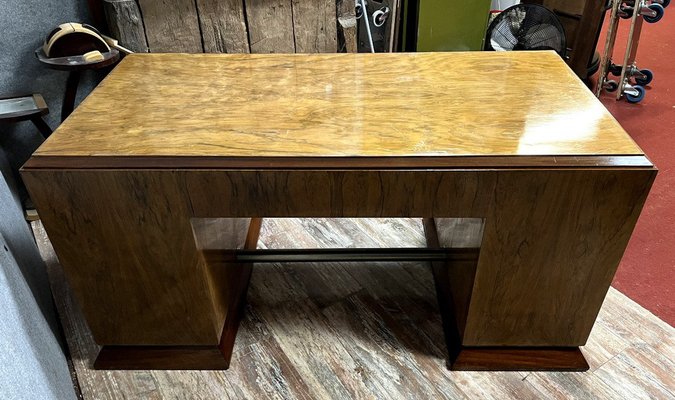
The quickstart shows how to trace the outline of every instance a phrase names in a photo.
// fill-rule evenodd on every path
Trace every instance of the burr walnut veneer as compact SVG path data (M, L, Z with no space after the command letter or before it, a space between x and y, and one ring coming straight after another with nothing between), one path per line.
M657 171L609 113L553 52L476 53L273 55L224 55L148 54L127 56L37 151L23 168L23 177L101 351L95 365L100 368L227 369L251 271L251 263L237 262L237 251L255 248L261 217L424 217L429 248L446 249L445 258L431 262L445 327L452 369L583 369L587 366L577 347L584 346ZM476 218L483 223L480 248L454 249L447 240L448 218Z

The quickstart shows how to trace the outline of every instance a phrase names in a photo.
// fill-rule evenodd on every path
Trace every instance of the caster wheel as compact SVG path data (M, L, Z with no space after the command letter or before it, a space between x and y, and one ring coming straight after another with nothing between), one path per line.
M634 9L631 7L621 7L619 16L623 19L628 19L632 18L633 12Z
M605 90L608 92L615 92L618 88L618 83L614 81L607 81L605 84Z
M644 99L645 95L645 90L642 86L636 85L632 87L639 92L637 96L635 96L627 93L625 94L626 100L630 103L638 103Z
M651 70L647 69L643 69L639 71L646 77L642 78L636 77L635 80L636 83L643 86L648 85L653 79L653 73Z
M617 76L621 76L622 70L622 66L613 64L610 65L609 71L612 75Z
M656 16L652 17L653 16L646 16L648 15L643 16L645 22L651 23L655 23L659 21L663 17L664 13L664 7L660 4L653 3L648 6L648 8L655 12L656 12Z
M663 8L669 7L667 6L670 4L670 0L663 0L663 2L661 4Z
M364 12L364 11L360 2L357 2L355 8L355 15L357 19L359 19L363 16Z

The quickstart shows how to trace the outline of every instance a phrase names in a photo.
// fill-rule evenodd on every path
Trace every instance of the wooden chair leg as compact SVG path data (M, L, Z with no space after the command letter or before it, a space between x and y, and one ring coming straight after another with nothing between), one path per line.
M40 132L44 139L48 138L52 134L52 130L46 122L40 116L36 116L32 118L31 119L32 122Z
M65 93L62 105L61 116L61 120L63 121L71 114L74 109L75 102L81 73L80 71L71 71L67 79Z

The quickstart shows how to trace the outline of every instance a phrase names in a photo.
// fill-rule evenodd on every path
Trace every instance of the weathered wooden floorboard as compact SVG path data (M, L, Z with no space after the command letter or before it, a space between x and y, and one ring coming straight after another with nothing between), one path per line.
M646 398L655 399L675 399L675 361L661 354L645 343L638 343L609 360L602 366L595 371L595 375L601 379L607 385L614 388L621 387L624 395L636 399ZM634 367L637 363L647 367L645 372L639 375L634 374Z
M517 372L501 372L497 374L482 372L450 371L445 371L447 379L457 383L457 384L466 395L468 399L509 399L540 400L546 398L538 389L531 385Z
M632 343L624 337L619 336L615 332L603 319L599 318L593 328L593 333L590 337L586 345L582 351L589 365L591 371L594 371L616 355L627 349Z
M340 334L334 330L332 322L323 316L316 305L309 301L307 302L292 302L280 304L266 310L264 317L270 324L281 347L308 385L311 398L349 398L368 397L368 387L361 381L357 365L351 355L349 350L342 346L339 341Z
M347 235L333 224L330 219L323 218L314 220L289 218L287 219L264 219L262 232L267 235L265 244L271 248L326 248L344 246L345 239L356 235ZM293 264L284 264L277 266L285 269L298 285L299 292L306 293L320 307L325 307L363 289L361 285L345 270L345 264L329 262L318 264L301 263ZM348 228L354 226L345 219L340 221ZM292 227L299 225L303 226L304 230L300 231ZM258 268L258 273L262 273L262 268ZM310 236L305 232L311 232ZM354 245L350 241L349 245ZM342 228L342 224L338 224Z
M657 318L632 300L626 297L617 291L609 291L607 296L603 304L603 311L599 315L599 320L603 323L617 335L634 344L642 342L646 343L652 347L661 349L663 354L671 359L675 359L675 334L672 327L665 322ZM620 315L622 318L615 318Z
M250 345L233 355L232 362L241 365L235 370L231 368L232 373L221 374L235 389L231 392L232 398L243 399L267 398L274 399L312 399L311 392L304 379L296 367L274 337L270 336L260 342Z
M283 264L258 264L254 269L251 280L257 284L249 286L249 294L248 301L255 306L271 306L279 303L293 301L300 301L308 298L308 295L299 289L298 283L288 271L288 266Z
M523 380L533 386L542 394L540 398L561 399L559 400L572 399L615 399L628 398L620 396L621 394L606 384L596 375L589 373L549 372L544 373L540 372L527 373Z
M440 339L433 334L429 335L422 325L413 321L409 316L414 315L424 318L416 307L407 307L404 311L408 314L403 314L396 310L385 309L377 300L365 295L359 295L358 299L373 312L377 319L382 320L388 330L392 333L414 360L421 375L429 381L443 398L452 399L464 398L464 394L454 382L447 382L444 370L437 367L447 356L444 340L441 333Z
M339 336L340 344L344 346L354 359L361 377L371 392L380 394L387 393L390 398L437 398L441 395L419 370L414 360L381 319L360 300L358 296L353 296L343 301L326 308L322 312L331 323L339 327L344 334Z

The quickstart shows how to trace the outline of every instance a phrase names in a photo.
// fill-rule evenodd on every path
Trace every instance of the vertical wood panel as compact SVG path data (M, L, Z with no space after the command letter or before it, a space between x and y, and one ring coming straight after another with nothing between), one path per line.
M153 174L124 171L41 171L22 175L31 191L31 197L40 210L40 216L52 241L97 342L102 345L217 345L222 331L222 312L215 311L210 287L214 285L198 253L190 224L190 206L182 190L183 184L175 174L162 172Z
M337 51L341 52L354 53L358 52L357 33L357 22L355 12L356 0L337 0L336 9L337 7L338 47Z
M486 219L480 254L463 341L464 346L579 346L585 344L624 251L656 172L646 169L638 170L551 171L539 173L528 171L501 172L492 197L493 206Z
M119 40L119 44L135 52L148 52L148 47L143 20L138 4L135 0L104 0L103 5L110 34L115 38Z
M196 0L197 4L201 29L204 51L208 53L249 53L249 46L243 6L243 0Z
M336 5L335 0L292 0L295 47L296 53L335 53L337 50L337 42Z
M196 8L193 0L139 0L145 26L150 52L172 52L203 53L203 48Z
M293 30L293 21L291 0L245 0L247 20L248 21L250 49L251 53L295 53L295 46Z

